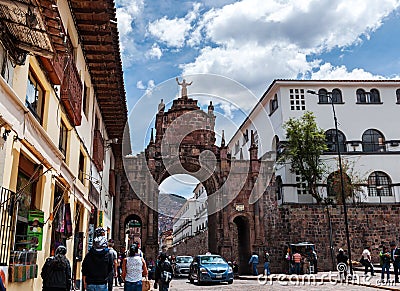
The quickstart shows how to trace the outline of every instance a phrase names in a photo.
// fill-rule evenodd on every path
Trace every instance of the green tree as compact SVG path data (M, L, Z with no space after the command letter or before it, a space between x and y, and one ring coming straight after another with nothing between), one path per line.
M357 201L355 200L361 201L365 198L365 194L363 190L363 185L367 184L367 179L365 178L365 174L362 175L355 170L355 161L350 161L346 159L342 158L342 165L343 177L344 191L346 199L353 198L353 202ZM343 200L342 201L341 191L342 187L339 169L329 175L327 182L329 192L335 195L335 199L338 204L342 204Z
M321 156L325 150L327 150L325 132L317 126L314 114L307 111L300 119L291 118L284 124L284 128L286 131L286 142L284 146L284 150L278 160L278 164L284 164L289 162L291 166L290 170L294 173L298 173L305 180L309 193L320 203L322 200L317 188L317 183L322 177L325 172L325 167L321 160Z

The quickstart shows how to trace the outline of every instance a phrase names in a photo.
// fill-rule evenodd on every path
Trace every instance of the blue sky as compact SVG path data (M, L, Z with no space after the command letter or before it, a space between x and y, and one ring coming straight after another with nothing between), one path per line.
M124 77L132 132L133 153L140 152L147 143L149 130L161 98L168 103L178 96L179 88L175 81L175 76L184 77L193 83L188 89L189 94L196 93L203 109L212 99L218 113L216 130L219 135L224 128L228 140L273 80L278 78L297 79L399 79L400 57L399 51L400 43L400 0L247 0L239 1L217 0L202 1L154 0L116 0L124 73ZM170 180L162 190L168 192L168 185L183 185L181 193L193 192L193 180L186 187L180 178Z

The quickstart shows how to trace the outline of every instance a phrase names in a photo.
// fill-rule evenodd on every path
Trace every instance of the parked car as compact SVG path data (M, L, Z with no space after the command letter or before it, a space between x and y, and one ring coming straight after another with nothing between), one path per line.
M189 275L190 265L192 263L193 259L193 257L189 256L177 256L176 259L175 263L174 276L178 277L181 276L187 276Z
M205 282L228 282L228 284L233 284L233 271L225 259L218 255L210 255L199 255L194 258L190 266L189 280L193 284L196 279L199 285Z

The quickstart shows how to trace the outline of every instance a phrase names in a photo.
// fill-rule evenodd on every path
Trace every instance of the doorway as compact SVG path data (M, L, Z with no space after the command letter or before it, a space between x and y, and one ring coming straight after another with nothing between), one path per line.
M250 248L250 234L249 223L247 218L243 216L238 216L232 221L235 223L236 227L234 231L236 232L234 238L234 248L233 250L239 266L239 274L251 274L251 270L248 263L251 255Z

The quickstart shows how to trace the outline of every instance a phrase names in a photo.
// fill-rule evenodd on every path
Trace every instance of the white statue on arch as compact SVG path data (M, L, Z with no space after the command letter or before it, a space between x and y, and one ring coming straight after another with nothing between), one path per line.
M187 84L185 79L184 78L182 82L179 82L178 77L176 77L176 82L177 80L178 85L182 86L181 93L181 97L187 97L187 86L189 86L193 83L192 82L188 83Z

